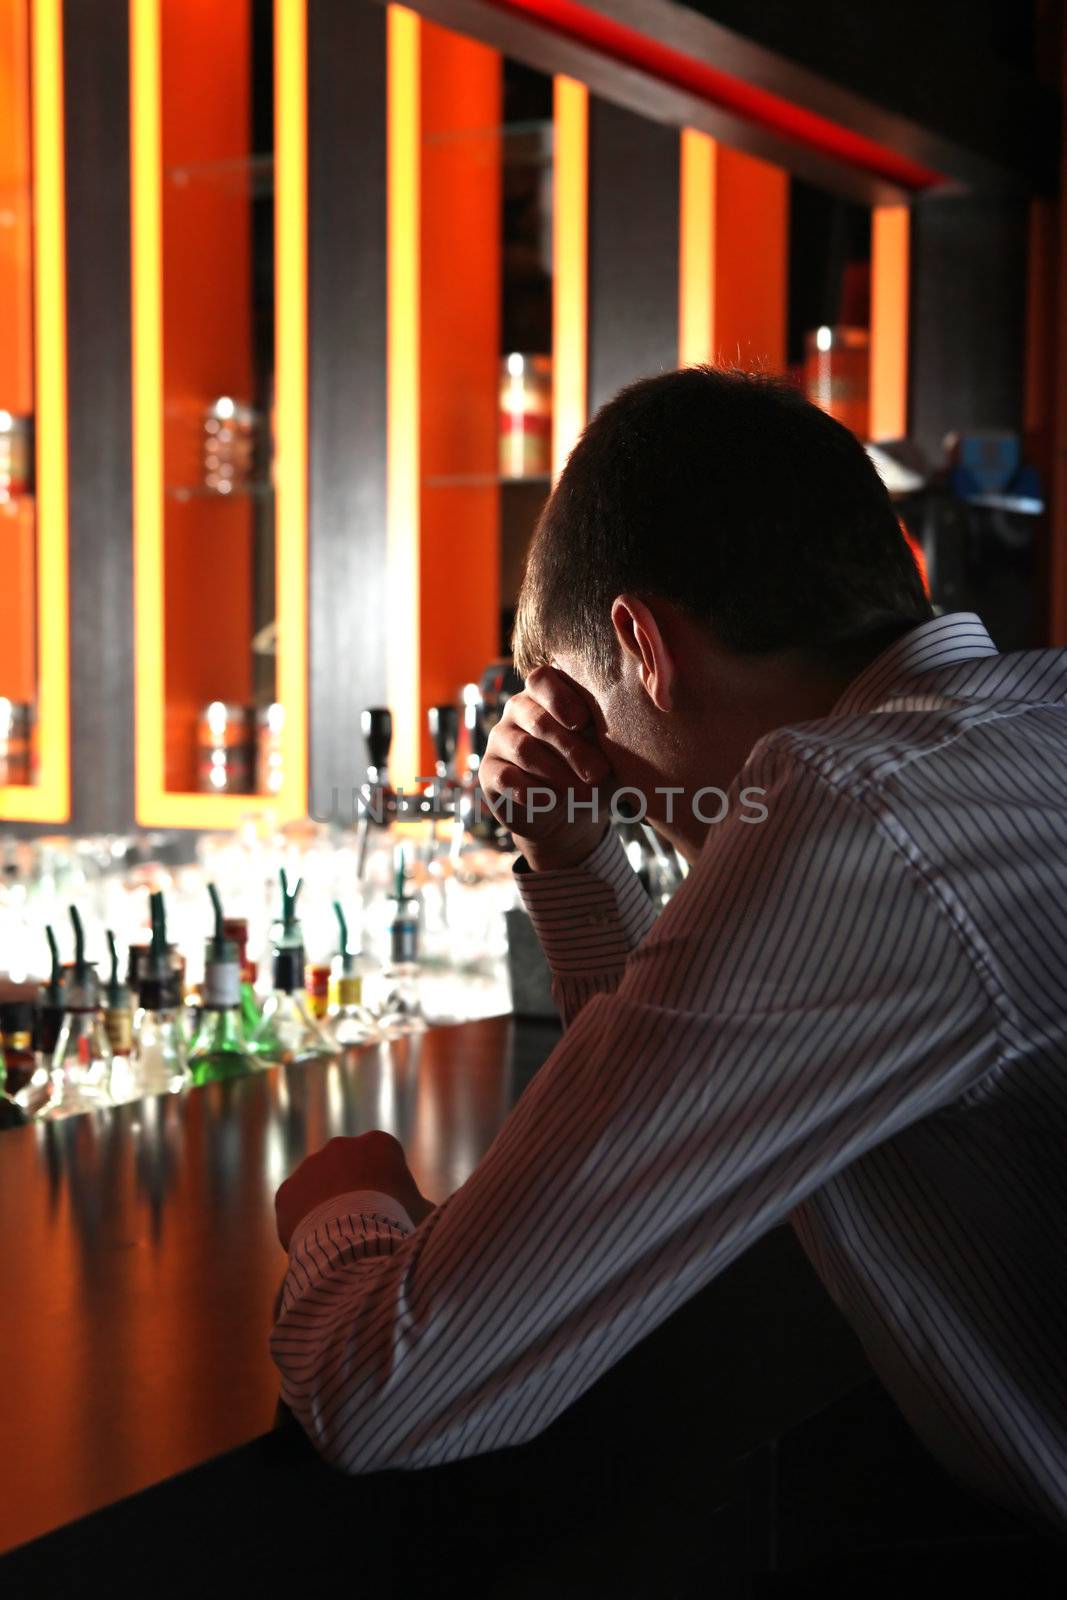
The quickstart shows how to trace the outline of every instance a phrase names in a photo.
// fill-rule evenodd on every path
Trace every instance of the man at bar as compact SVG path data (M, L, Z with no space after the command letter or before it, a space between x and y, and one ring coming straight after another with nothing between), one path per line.
M420 1196L397 1142L380 1133L333 1142L302 1165L277 1194L279 1233L290 1259L272 1346L285 1400L324 1457L349 1473L434 1466L529 1441L774 1226L786 1220L913 1430L955 1479L981 1497L1043 1526L1067 1527L1067 1161L1067 651L1000 655L976 615L935 616L885 490L857 439L782 383L700 367L639 382L601 410L574 451L536 532L519 606L514 655L527 684L491 735L482 784L518 840L518 882L549 960L566 1032L471 1178L438 1207ZM657 918L610 824L609 799L623 792L690 864L685 882Z

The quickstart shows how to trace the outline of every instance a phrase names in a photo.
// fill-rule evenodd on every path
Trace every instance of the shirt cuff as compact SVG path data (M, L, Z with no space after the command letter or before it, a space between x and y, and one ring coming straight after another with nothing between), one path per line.
M415 1232L414 1224L405 1208L394 1199L381 1191L351 1191L335 1196L321 1203L305 1215L294 1228L290 1243L290 1257L301 1249L308 1237L325 1224L347 1217L372 1216L404 1232Z
M560 976L589 975L624 965L628 956L648 932L655 918L651 903L629 861L616 829L609 828L604 838L581 864L569 868L539 871L517 866L516 882L552 971Z

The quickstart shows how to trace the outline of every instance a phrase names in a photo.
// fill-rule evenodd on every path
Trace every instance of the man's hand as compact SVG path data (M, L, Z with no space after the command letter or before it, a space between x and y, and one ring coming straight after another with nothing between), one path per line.
M277 1191L275 1202L278 1236L282 1247L288 1252L294 1229L304 1216L327 1199L355 1190L375 1190L398 1201L417 1226L436 1207L418 1191L399 1141L385 1131L375 1130L353 1137L338 1137L330 1140L322 1149L307 1157Z
M609 762L587 733L590 721L589 711L579 692L563 674L547 666L531 671L524 692L509 698L502 717L491 732L478 774L489 807L516 839L529 865L537 871L576 865L591 853L606 832L606 819L596 818L587 806L595 790L610 774Z

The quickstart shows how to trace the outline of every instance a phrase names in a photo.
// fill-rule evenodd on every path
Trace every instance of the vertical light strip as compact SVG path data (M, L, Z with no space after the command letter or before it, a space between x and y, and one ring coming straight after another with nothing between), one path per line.
M133 454L135 726L136 816L139 822L160 822L164 795L164 595L162 231L162 173L160 0L129 0L130 53L132 324L132 432Z
M64 821L70 816L68 498L64 182L64 129L61 0L32 0L31 19L33 189L34 355L36 430L37 657L38 774L35 785L2 788L2 813L7 820Z
M680 147L679 325L679 366L710 362L714 359L715 337L715 232L716 210L716 148L714 140L702 132L687 128L682 130Z
M413 11L391 3L387 9L387 566L386 681L394 728L391 762L394 782L411 789L419 772L420 726L420 331L421 21Z
M558 477L587 420L588 318L588 90L584 84L561 75L554 80L553 337L553 477Z
M907 416L910 213L908 206L877 206L872 213L871 258L870 399L869 435L874 441L902 438L907 432Z
M275 0L274 27L275 114L275 262L276 406L275 477L277 545L276 585L277 649L277 695L285 710L284 785L278 799L280 812L286 820L307 815L307 253L307 113L306 0Z

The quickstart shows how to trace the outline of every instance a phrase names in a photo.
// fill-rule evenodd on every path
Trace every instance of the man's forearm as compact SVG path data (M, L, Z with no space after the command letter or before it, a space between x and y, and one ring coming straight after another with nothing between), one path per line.
M565 1023L569 1023L594 994L612 992L621 980L628 957L647 935L655 920L654 910L637 875L630 866L618 835L611 828L586 860L574 866L537 872L528 867L516 873L520 890L552 971L554 995Z

